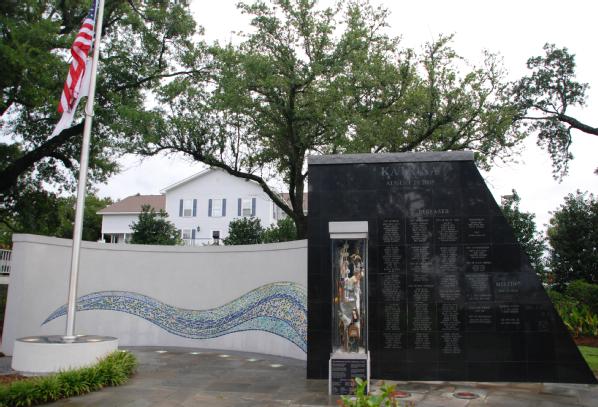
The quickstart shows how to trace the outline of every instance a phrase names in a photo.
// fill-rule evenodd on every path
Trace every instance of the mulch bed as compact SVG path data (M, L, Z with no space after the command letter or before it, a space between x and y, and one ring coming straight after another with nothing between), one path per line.
M579 336L581 337L573 338L576 344L576 345L581 346L598 347L598 337L587 337Z
M10 374L6 375L0 375L0 384L8 384L14 382L14 381L23 380L29 379L30 378L17 374Z

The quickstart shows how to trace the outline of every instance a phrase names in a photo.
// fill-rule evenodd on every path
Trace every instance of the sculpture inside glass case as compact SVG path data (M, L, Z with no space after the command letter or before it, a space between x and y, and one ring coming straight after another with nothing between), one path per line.
M333 352L358 353L366 353L365 322L365 289L366 263L365 259L366 239L339 239L332 241L333 259L334 291L333 295L334 303L333 320L337 328L333 335Z

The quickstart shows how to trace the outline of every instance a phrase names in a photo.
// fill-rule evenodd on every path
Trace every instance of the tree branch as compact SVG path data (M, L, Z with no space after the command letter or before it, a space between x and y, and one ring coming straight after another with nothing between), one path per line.
M65 155L57 151L55 151L48 155L48 156L56 159L61 161L64 165L65 167L69 169L73 169L75 167L74 166L70 159Z
M155 79L159 79L182 75L200 74L206 72L206 70L200 70L202 69L197 70L193 69L195 70L180 71L168 74L156 74L143 78L138 81L118 86L114 88L114 91L121 91L127 89L138 87L143 84L147 82Z
M18 231L14 226L10 224L4 216L0 219L0 220L6 227L10 229L10 231L14 233L18 232Z
M82 122L74 126L64 130L56 136L44 142L44 143L20 157L0 171L0 192L4 192L16 184L17 180L20 175L33 167L35 163L42 159L53 155L58 148L66 143L67 141L76 136L82 134L84 122Z
M252 174L237 170L222 162L199 153L192 154L196 160L200 161L212 167L221 168L233 176L250 180L257 182L262 188L262 189L276 205L280 207L287 215L293 219L296 218L295 214L292 209L288 206L280 196L270 189L268 185L262 177Z
M560 114L555 117L560 121L564 122L570 125L571 127L581 131L588 134L597 135L598 137L598 128L587 125L574 118L564 114Z

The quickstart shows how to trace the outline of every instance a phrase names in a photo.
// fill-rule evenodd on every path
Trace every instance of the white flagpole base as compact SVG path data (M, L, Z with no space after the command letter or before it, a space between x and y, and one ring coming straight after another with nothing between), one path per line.
M79 335L71 342L64 341L62 336L36 336L20 338L15 341L11 365L12 369L25 376L45 375L94 365L102 358L118 349L118 339L113 337L86 335Z

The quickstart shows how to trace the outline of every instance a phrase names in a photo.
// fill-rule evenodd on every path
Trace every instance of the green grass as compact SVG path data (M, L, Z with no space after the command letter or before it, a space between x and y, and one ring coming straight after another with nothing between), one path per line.
M61 399L80 395L109 386L117 386L125 383L131 375L135 372L137 364L136 358L130 353L117 351L100 360L96 365L75 370L61 372L53 375L17 381L7 385L0 385L0 407L12 407L31 406L50 402Z
M598 373L598 348L585 346L579 346L579 349L588 364L593 371Z

